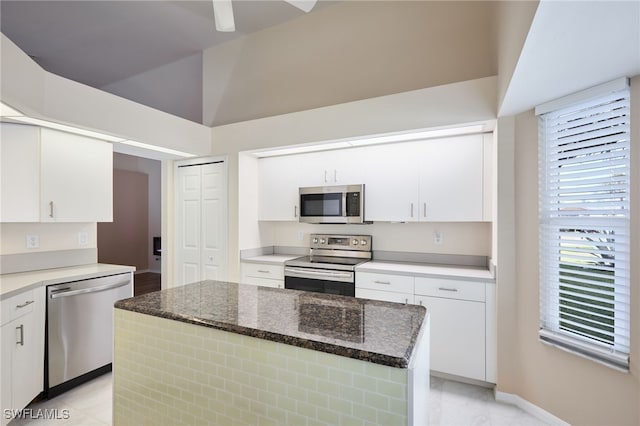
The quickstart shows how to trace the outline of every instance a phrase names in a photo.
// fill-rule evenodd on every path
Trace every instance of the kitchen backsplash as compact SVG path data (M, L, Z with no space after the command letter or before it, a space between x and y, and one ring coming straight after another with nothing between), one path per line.
M96 223L55 223L51 224L37 223L1 223L0 232L2 236L0 246L0 274L10 273L78 265L97 262Z
M318 225L302 224L295 222L261 222L261 229L262 240L259 246L280 246L309 247L309 233L356 234L365 234L373 236L373 251L404 252L466 255L491 257L491 223L485 222L443 223L376 223L368 225Z

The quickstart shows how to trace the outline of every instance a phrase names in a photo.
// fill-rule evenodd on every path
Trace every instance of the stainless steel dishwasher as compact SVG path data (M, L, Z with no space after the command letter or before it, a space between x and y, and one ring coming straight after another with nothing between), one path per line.
M45 392L48 397L52 397L92 378L111 370L113 354L113 314L115 301L133 296L133 284L132 273L117 274L47 286L47 318Z

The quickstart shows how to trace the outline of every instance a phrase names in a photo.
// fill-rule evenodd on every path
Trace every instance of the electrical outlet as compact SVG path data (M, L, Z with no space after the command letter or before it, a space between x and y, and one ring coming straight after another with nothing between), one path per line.
M26 238L26 248L28 249L32 249L39 248L39 235L27 235Z
M443 243L443 235L441 231L436 230L433 234L433 243L439 245Z
M304 231L298 231L297 236L299 241L303 241L304 239Z
M86 232L79 232L78 235L78 244L81 246L87 245L89 241L88 233Z

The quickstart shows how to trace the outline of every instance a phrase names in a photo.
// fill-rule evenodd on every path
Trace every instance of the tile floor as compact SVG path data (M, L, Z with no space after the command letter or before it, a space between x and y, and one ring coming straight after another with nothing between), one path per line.
M516 407L495 401L491 389L441 379L432 377L429 405L429 419L431 425L502 425L507 426L526 425L544 425L545 423ZM35 426L53 425L57 426L76 425L90 426L111 424L112 412L112 377L110 372L50 400L36 402L29 406L35 416L39 410L56 410L60 418L64 416L63 410L68 410L68 419L16 419L9 426Z

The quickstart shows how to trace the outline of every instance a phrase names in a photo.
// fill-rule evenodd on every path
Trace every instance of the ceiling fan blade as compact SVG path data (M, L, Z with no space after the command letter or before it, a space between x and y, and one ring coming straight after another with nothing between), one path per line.
M318 0L283 0L295 7L307 13L312 10L315 5L317 1Z
M216 30L223 32L231 32L235 31L235 25L232 4L232 0L213 0L213 5L214 15Z

